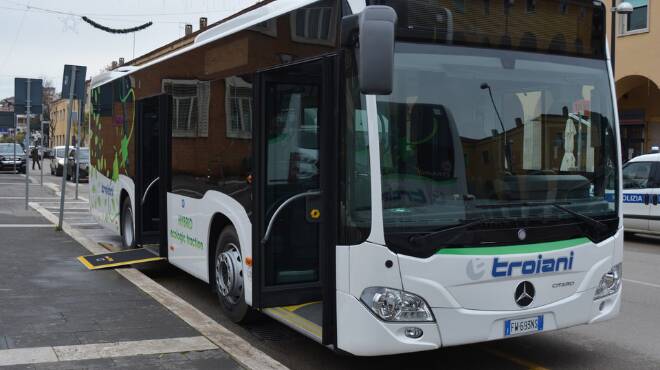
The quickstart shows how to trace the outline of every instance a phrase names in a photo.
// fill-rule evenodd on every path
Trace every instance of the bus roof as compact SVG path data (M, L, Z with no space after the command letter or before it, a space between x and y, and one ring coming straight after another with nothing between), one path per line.
M316 2L317 0L274 0L276 1L266 2L252 10L234 17L230 17L198 35L192 44L186 46L157 58L138 66L122 66L110 71L104 72L96 76L92 77L91 88L95 88L102 85L138 71L188 52L207 44L253 26L260 23ZM351 1L352 5L357 1Z

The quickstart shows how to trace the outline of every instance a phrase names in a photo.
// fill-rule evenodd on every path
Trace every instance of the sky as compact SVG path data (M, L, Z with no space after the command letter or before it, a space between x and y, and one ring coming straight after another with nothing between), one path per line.
M61 90L63 69L65 64L87 66L87 78L97 74L114 60L124 56L126 61L141 55L183 36L186 22L192 24L195 31L199 29L199 18L205 16L210 24L255 3L257 0L112 0L108 1L88 0L0 0L0 100L14 95L14 77L41 78L51 81L57 92ZM135 51L133 34L111 34L95 28L83 21L81 16L85 16L102 25L120 29L138 26L150 21L155 24L135 34Z

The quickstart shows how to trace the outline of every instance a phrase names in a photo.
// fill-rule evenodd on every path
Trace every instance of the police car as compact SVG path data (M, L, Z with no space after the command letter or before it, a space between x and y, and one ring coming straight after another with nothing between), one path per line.
M635 157L625 164L623 168L623 200L624 228L626 232L648 233L653 234L660 234L660 153L655 153Z

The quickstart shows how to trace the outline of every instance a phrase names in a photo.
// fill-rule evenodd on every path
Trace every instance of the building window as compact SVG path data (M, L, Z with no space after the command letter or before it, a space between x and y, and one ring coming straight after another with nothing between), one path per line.
M490 0L483 0L483 7L484 15L489 15L490 13Z
M303 8L293 12L291 16L292 35L292 39L297 42L326 45L334 45L335 33L335 29L333 20L335 19L334 8L331 2L322 2L317 5Z
M560 14L564 15L567 14L568 10L568 5L567 0L561 0L559 6L559 10Z
M620 34L623 35L630 33L644 32L648 31L648 20L649 22L648 12L649 0L627 0L634 8L633 12L630 14L620 16Z
M532 13L536 12L536 0L526 0L526 12L528 13Z
M163 86L162 91L172 96L172 137L208 137L208 118L209 106L210 84L208 81L185 80L163 80Z
M227 119L226 132L227 137L232 138L247 139L251 139L252 121L252 84L239 77L228 77L226 80L226 90L225 99Z

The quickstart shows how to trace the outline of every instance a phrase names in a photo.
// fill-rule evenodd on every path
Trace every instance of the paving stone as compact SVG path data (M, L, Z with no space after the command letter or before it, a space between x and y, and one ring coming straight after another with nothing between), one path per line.
M53 346L72 345L80 344L80 341L75 333L59 332L52 332L47 334L37 333L13 336L6 336L7 348L20 348L43 347Z
M90 253L64 233L48 228L17 228L1 232L0 243L0 350L13 349L33 350L37 347L45 347L200 336L197 331L114 271L88 271L76 258ZM84 369L235 369L239 366L222 350L193 352L21 365L8 367L8 369L36 369L41 370ZM0 223L6 221L25 224L48 222L33 210L26 211L22 200L0 200ZM20 196L20 186L0 186L0 196ZM50 192L35 190L30 195L43 197L54 196ZM106 234L100 233L104 238L113 239Z
M76 333L81 344L106 343L120 341L133 341L151 339L158 339L182 337L187 337L199 335L196 331L188 326L159 326L147 328L125 328L109 330L101 330Z
M36 370L72 370L111 369L115 367L115 362L111 359L93 359L95 360L67 361L54 363L34 364Z
M165 369L178 370L182 369L199 370L225 370L242 369L239 365L220 350L196 352L193 353L203 353L206 358L201 358L192 360L188 357L191 352L184 353L186 355L178 354L171 354L142 356L118 358L114 359L115 363L116 369Z
M191 360L197 360L220 359L230 359L229 355L222 351L210 350L212 351L194 351L183 353L187 358Z

